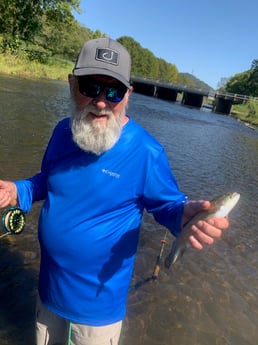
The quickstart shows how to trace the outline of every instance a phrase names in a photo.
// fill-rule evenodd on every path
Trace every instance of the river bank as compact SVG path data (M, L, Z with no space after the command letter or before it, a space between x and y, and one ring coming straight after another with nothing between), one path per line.
M25 78L36 79L42 78L60 80L67 81L67 74L72 72L73 66L73 62L57 57L53 59L49 59L48 64L43 64L36 61L29 61L23 57L19 57L9 54L0 54L0 69L2 74L12 75L21 77Z
M0 54L0 69L2 74L13 75L25 78L36 79L42 78L58 80L67 81L67 75L72 72L73 66L73 62L57 57L50 59L49 60L48 64L43 64L36 61L29 61L23 57L19 57L9 54ZM250 110L247 104L243 105L233 105L231 115L237 119L242 121L250 125L258 126L258 105L255 104L254 113L250 116Z

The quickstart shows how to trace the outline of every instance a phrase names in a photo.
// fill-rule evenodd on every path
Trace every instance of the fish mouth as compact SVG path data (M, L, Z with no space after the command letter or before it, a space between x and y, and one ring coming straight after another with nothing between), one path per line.
M236 192L233 192L230 197L231 207L231 209L237 204L240 198L240 194Z
M233 198L237 198L237 202L239 200L240 196L241 195L237 192L233 192L232 195Z

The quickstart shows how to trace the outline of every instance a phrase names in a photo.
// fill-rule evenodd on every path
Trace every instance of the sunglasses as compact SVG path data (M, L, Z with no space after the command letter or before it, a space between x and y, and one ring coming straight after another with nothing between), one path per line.
M99 96L102 92L104 92L106 100L112 102L116 103L121 101L127 91L127 87L121 83L110 84L110 83L107 84L99 82L91 78L82 77L78 77L79 92L83 95L91 98L95 98Z

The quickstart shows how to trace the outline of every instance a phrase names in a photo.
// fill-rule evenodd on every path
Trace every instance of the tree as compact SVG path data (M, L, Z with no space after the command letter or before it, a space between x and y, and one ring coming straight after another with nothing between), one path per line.
M258 70L258 59L254 59L252 62L251 69L252 70Z
M162 59L158 58L149 50L143 47L137 42L132 38L127 36L123 36L116 40L126 47L131 56L132 62L132 75L150 78L158 79L164 81L177 81L178 75L178 71L175 65L169 63Z
M21 41L30 40L32 39L32 33L35 33L39 30L40 24L39 20L42 9L37 1L8 0L0 0L0 10L1 14L0 21L0 32L3 36L3 49L11 48L11 50L14 50L20 45Z
M59 23L59 25L55 25L55 22L45 20L41 33L35 37L35 42L37 43L37 47L35 49L46 51L50 55L58 55L70 60L75 60L75 59L84 43L92 38L94 34L91 30L85 27L80 26L79 23L72 19L67 23Z
M133 38L127 36L123 36L117 39L117 41L123 45L128 51L131 57L132 63L131 71L132 75L139 76L144 76L140 73L142 73L142 66L141 68L142 61L141 50L142 48L139 43L134 40Z
M0 33L3 37L3 41L2 45L4 50L11 49L11 51L15 51L23 42L28 43L34 41L35 36L42 30L42 23L49 21L55 22L57 27L63 23L68 22L72 17L72 9L79 10L79 6L80 0L31 0L27 1L21 0L0 0L0 11L1 15L0 20Z
M253 96L258 96L258 59L254 59L251 66L250 74L248 82L249 89L250 89Z
M178 71L175 65L167 62L163 59L161 58L157 58L158 65L159 71L159 75L158 79L162 81L173 82L177 82L179 76Z
M229 79L230 78L222 77L219 82L218 81L217 88L220 90L218 91L222 91L224 90L227 83Z
M245 95L256 97L258 96L258 61L256 58L252 63L250 70L235 75L229 79L225 87L225 91L227 92Z
M246 71L246 72L235 74L233 77L229 78L229 79L225 87L225 91L230 93L237 94L248 95L247 84L249 77L249 71Z

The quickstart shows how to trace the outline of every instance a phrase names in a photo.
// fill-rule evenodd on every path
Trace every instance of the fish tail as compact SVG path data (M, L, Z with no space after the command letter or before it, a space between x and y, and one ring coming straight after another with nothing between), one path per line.
M186 249L186 247L182 247L178 246L178 244L177 240L175 240L172 245L171 251L169 255L165 258L165 266L168 270L172 264L173 266L177 260L182 257Z

